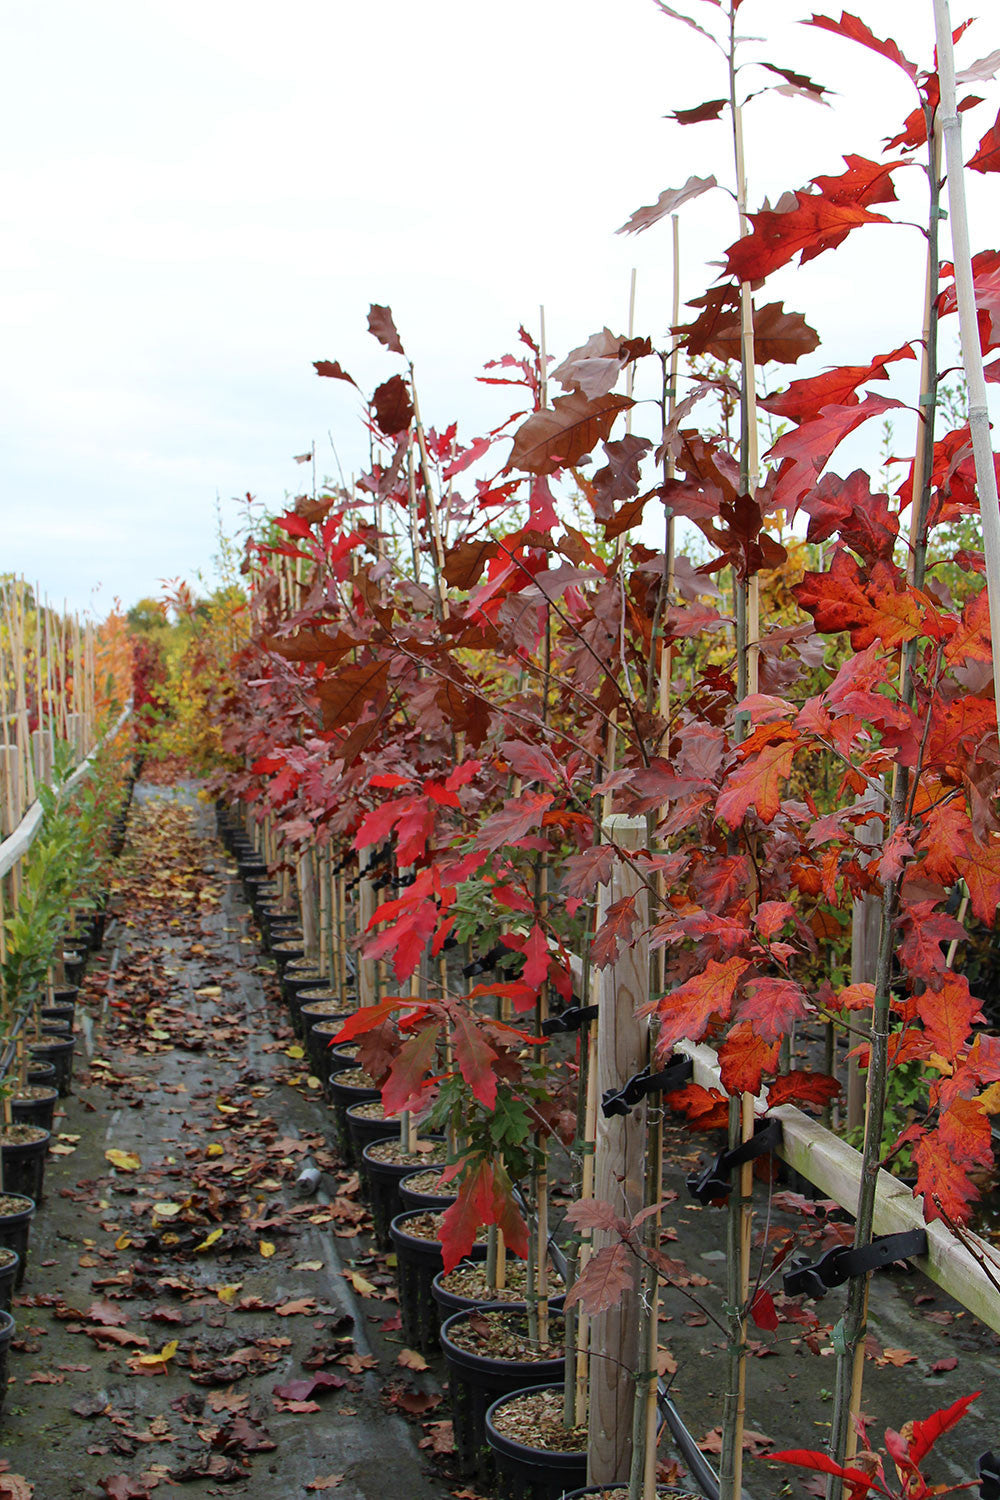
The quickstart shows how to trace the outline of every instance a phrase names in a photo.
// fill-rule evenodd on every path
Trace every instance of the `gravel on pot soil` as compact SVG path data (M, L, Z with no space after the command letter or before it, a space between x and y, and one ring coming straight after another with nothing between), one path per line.
M345 1085L351 1087L358 1087L373 1088L377 1086L375 1080L361 1068L352 1068L339 1070L332 1076L331 1081L339 1085Z
M406 1186L408 1190L419 1193L443 1196L448 1194L450 1190L449 1185L441 1182L443 1167L431 1167L425 1170L416 1172L406 1179Z
M460 1264L447 1274L440 1277L438 1284L442 1289L455 1295L485 1302L524 1301L527 1283L526 1264L523 1260L510 1258L506 1265L506 1285L502 1288L490 1287L483 1262ZM554 1269L550 1267L549 1276L550 1292L559 1293L562 1288L562 1281Z
M563 1423L563 1398L561 1389L544 1388L504 1404L493 1416L493 1426L503 1435L526 1446L556 1452L578 1452L586 1449L588 1437L587 1426L577 1426L567 1429Z
M0 1194L0 1217L5 1217L24 1212L30 1201L24 1197L19 1195Z
M37 1142L49 1133L41 1127L28 1124L14 1124L0 1128L0 1139L3 1143L22 1144Z
M527 1316L523 1311L482 1310L471 1313L449 1328L448 1336L454 1344L470 1353L487 1358L534 1363L557 1358L562 1354L564 1342L563 1317L554 1314L550 1320L550 1340L544 1346L530 1339Z
M445 1211L417 1214L412 1218L408 1218L401 1227L406 1234L416 1238L432 1241L440 1241ZM476 1238L477 1243L485 1242L487 1235L487 1226L480 1226Z
M412 1163L415 1168L426 1162L444 1162L445 1144L438 1142L418 1142L414 1152L407 1151L399 1140L387 1140L375 1143L368 1151L369 1159L383 1163L400 1165ZM355 1110L356 1116L364 1113L366 1118L377 1118L377 1112L381 1108L380 1101L370 1101L370 1103ZM398 1122L390 1118L385 1121L387 1128Z

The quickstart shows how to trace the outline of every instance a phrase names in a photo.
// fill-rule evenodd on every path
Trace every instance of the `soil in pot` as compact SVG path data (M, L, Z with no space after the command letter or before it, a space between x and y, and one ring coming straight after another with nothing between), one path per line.
M36 1204L42 1203L45 1165L50 1137L49 1130L33 1124L15 1123L0 1130L0 1157L2 1161L3 1180L5 1192L32 1198Z
M29 1085L46 1085L51 1084L55 1087L56 1069L54 1064L47 1061L35 1060L27 1070L26 1078Z
M432 1291L433 1278L443 1267L441 1237L443 1212L419 1211L398 1214L390 1223L390 1237L396 1251L398 1292L403 1335L405 1343L425 1353L438 1348L439 1310ZM487 1246L485 1226L471 1252L471 1258L485 1258Z
M533 1389L524 1389L500 1398L489 1409L486 1419L486 1435L496 1468L496 1492L501 1500L562 1500L566 1492L584 1486L586 1479L588 1433L585 1426L568 1429L563 1425L563 1388L561 1384Z
M563 1500L584 1500L584 1497L594 1497L594 1500L628 1500L629 1492L628 1485L618 1484L614 1485L592 1485L577 1489L564 1495ZM666 1485L658 1485L655 1494L665 1500L700 1500L704 1500L700 1491L689 1491Z
M523 1260L508 1257L505 1268L505 1285L500 1288L490 1286L484 1262L462 1262L447 1273L441 1272L434 1278L432 1292L441 1309L442 1319L453 1312L502 1303L523 1306L525 1302L527 1279L527 1265ZM550 1305L554 1310L561 1308L563 1300L561 1279L553 1268L549 1267Z
M49 1085L29 1085L22 1088L12 1097L11 1104L13 1122L17 1124L29 1124L38 1126L50 1132L53 1130L55 1109L58 1097L58 1089Z
M386 1132L392 1128L392 1122L385 1119L381 1100L377 1099L349 1106L347 1113L348 1128L360 1160L362 1176L379 1246L384 1249L391 1244L390 1223L402 1210L398 1189L400 1180L416 1168L429 1162L443 1163L445 1159L445 1142L437 1138L418 1140L418 1150L411 1153L406 1150L398 1133L387 1137ZM376 1135L366 1141L363 1136L371 1129Z
M0 1309L7 1313L11 1311L12 1299L15 1286L19 1262L19 1257L16 1251L7 1247L0 1247Z
M464 1477L491 1478L493 1465L486 1443L485 1426L487 1410L501 1395L533 1385L563 1379L564 1364L562 1318L553 1318L551 1326L553 1341L543 1347L531 1343L526 1312L496 1308L483 1311L466 1311L453 1314L442 1326L440 1338L448 1369L449 1390L457 1459Z
M12 1249L20 1256L15 1279L15 1287L20 1287L23 1282L27 1265L30 1224L35 1211L34 1199L0 1191L0 1246Z
M400 1198L404 1209L426 1207L432 1208L445 1207L456 1200L457 1192L441 1180L443 1167L424 1167L408 1174L400 1183L399 1189Z

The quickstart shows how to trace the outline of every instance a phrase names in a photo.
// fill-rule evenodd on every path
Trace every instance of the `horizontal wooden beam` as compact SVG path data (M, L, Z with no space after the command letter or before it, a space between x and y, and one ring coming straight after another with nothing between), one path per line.
M39 831L43 817L41 805L36 801L30 807L15 830L0 845L0 877L6 875L24 856ZM131 714L131 699L112 727L67 780L63 790L71 790L89 773L93 761L102 746L113 738L123 726Z
M928 1255L912 1258L922 1273L994 1331L1000 1333L1000 1257L994 1247L969 1231L962 1230L960 1238L939 1220L926 1224L921 1205L906 1185L886 1171L879 1170L872 1230L879 1235L921 1228L927 1229ZM851 1214L856 1212L862 1169L862 1156L816 1120L791 1105L780 1105L770 1112L782 1122L783 1143L778 1153L788 1165ZM716 1054L708 1046L681 1041L674 1049L692 1058L694 1081L706 1088L722 1088Z

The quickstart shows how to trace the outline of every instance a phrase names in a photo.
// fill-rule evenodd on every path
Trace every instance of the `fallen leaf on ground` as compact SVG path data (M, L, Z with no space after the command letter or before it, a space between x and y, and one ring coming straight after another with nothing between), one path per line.
M358 1272L353 1270L345 1270L341 1274L348 1279L356 1292L361 1296L372 1296L377 1294L377 1287Z
M343 1388L347 1383L345 1379L329 1372L319 1371L313 1376L293 1381L274 1387L274 1394L284 1400L299 1401L308 1399L317 1391Z
M138 1363L143 1366L164 1366L176 1355L179 1345L179 1340L171 1340L157 1353L139 1356Z
M276 1246L271 1242L261 1240L258 1247L261 1255L265 1258L270 1258L275 1254Z
M141 1167L141 1160L135 1153L127 1152L114 1148L109 1148L104 1154L106 1159L118 1170L126 1172L138 1171Z
M286 1317L298 1314L306 1314L314 1312L317 1306L316 1299L309 1297L296 1298L274 1308L276 1315Z
M0 1500L31 1500L35 1493L34 1486L19 1474L2 1474L0 1478Z
M344 1474L331 1474L324 1477L318 1477L306 1484L305 1489L308 1491L324 1491L333 1489L339 1487L344 1478Z
M428 1366L426 1359L418 1352L405 1346L397 1356L397 1362L400 1366L418 1371L427 1370Z
M896 1367L901 1367L916 1362L917 1356L909 1351L901 1348L887 1348L883 1350L882 1356L876 1360L877 1365L882 1366L888 1365Z

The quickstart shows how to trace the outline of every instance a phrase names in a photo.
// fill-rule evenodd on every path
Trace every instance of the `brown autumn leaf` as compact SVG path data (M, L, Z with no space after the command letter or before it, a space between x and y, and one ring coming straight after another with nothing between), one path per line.
M391 1393L391 1402L409 1415L421 1416L437 1407L443 1398L440 1394L411 1391L396 1391Z
M717 179L713 176L702 178L692 175L683 186L677 189L665 189L659 196L656 203L637 209L615 233L636 233L646 230L665 216L673 212L684 203L700 195L717 185Z
M426 1359L418 1352L405 1346L397 1356L396 1363L404 1368L408 1368L417 1371L425 1371L428 1367Z
M318 376L339 379L350 383L356 387L356 382L342 367L339 362L322 360L313 362Z
M388 437L407 430L414 415L414 411L407 386L402 377L395 375L378 387L373 394L372 398L375 420L381 432Z
M376 339L392 352L405 354L389 307L371 304L368 317L368 329Z
M885 1347L881 1357L876 1360L876 1364L883 1367L887 1365L895 1367L900 1367L917 1362L917 1356L906 1349Z
M7 1473L0 1475L0 1500L31 1500L35 1493L35 1487L23 1475Z
M346 1475L342 1473L318 1477L305 1485L305 1490L316 1492L330 1490L339 1487Z
M317 1305L315 1298L307 1297L293 1299L273 1309L278 1317L286 1317L301 1314L307 1314L316 1311Z
M122 1309L106 1299L92 1303L84 1316L91 1322L107 1326L124 1326L128 1321L128 1314Z
M635 404L630 398L611 392L592 401L577 391L555 398L552 407L535 412L516 431L506 470L517 469L538 475L549 475L562 468L576 464L593 450L599 441L607 439L618 414Z

